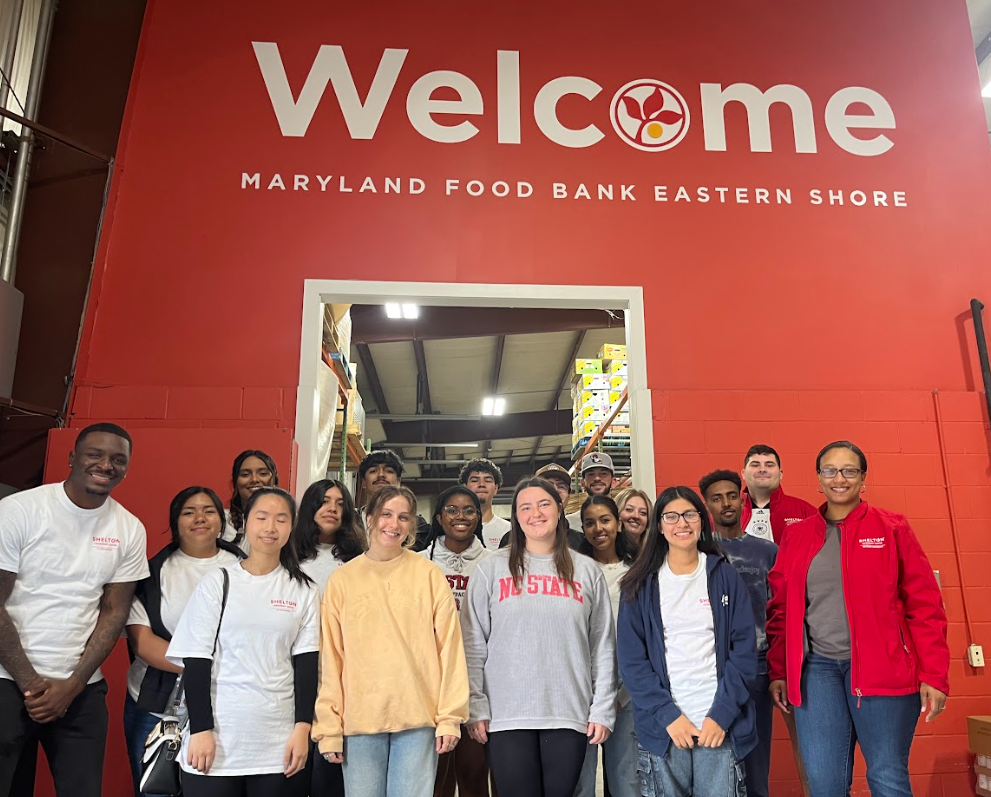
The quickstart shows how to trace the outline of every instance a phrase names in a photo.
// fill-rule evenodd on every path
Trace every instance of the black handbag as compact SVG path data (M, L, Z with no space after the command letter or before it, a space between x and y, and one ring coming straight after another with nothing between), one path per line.
M144 794L167 795L167 797L178 797L181 793L179 757L185 725L179 721L178 716L183 696L184 675L179 679L174 698L166 715L153 728L146 740L142 760L142 775L139 785L139 791ZM213 650L215 656L220 631L220 627L229 594L229 573L223 569L223 593L221 609Z

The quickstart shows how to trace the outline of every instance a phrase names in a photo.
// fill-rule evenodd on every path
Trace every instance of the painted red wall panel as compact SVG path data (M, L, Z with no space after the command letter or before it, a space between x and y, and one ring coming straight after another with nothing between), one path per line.
M932 388L940 388L948 451L961 456L950 465L963 551L982 551L991 512L991 487L981 478L988 447L968 300L991 296L986 209L991 164L965 3L882 0L811 6L772 0L759 7L682 5L506 2L484 8L451 2L345 5L303 0L279 16L260 0L231 4L154 0L146 17L86 319L73 405L73 425L109 415L128 421L141 440L122 500L147 520L162 518L170 494L193 479L224 480L234 451L261 446L287 464L295 411L302 283L305 278L639 285L644 287L653 427L659 484L690 483L714 467L739 467L743 447L762 435L782 452L787 490L815 501L814 454L828 439L861 439L873 462L868 494L916 521L942 572L955 642L960 639L964 603L991 605L982 578L961 578L944 535L949 509L935 437ZM353 139L334 93L328 86L303 137L282 137L251 42L276 42L295 99L322 44L343 46L360 103L365 101L386 47L409 50L372 138ZM817 152L797 153L789 110L778 104L769 113L773 152L752 152L743 106L726 108L726 151L707 148L704 128L721 117L701 104L704 83L795 86L809 97ZM626 83L643 78L662 80L682 93L692 118L683 141L664 152L643 152L628 145L610 126L610 100ZM483 114L445 119L476 124L478 135L458 145L427 140L412 127L406 97L421 75L449 69L469 77L482 96ZM884 97L896 119L889 151L869 158L852 154L833 143L824 112L835 91L864 86ZM967 741L957 720L925 729L911 760L915 786L934 797L959 793ZM541 133L532 111L539 90L560 76L582 76L602 87L594 98L564 97L557 116L571 129L596 124L604 138L590 148L564 148ZM520 144L499 143L497 50L520 53ZM962 649L954 647L953 694L986 701L991 684L965 666ZM749 202L675 202L677 187L745 188ZM532 184L530 197L467 196L470 179ZM777 730L774 795L798 794L781 729ZM614 201L553 197L555 181L574 193L579 183L616 185ZM853 207L852 190L904 192L907 207ZM422 179L423 194L383 194L384 178ZM756 204L756 188L792 190L793 204ZM241 173L258 174L261 187L281 174L289 190L241 189ZM845 191L845 206L811 205L811 189ZM311 191L292 190L294 174L308 175ZM331 191L313 190L317 176L332 176ZM655 185L668 186L668 202L653 201ZM635 201L620 199L619 185L634 185ZM367 175L380 189L374 194L357 190ZM445 196L445 180L460 180L458 192ZM991 619L975 609L980 635ZM353 192L332 188L343 175ZM55 438L63 455L69 432Z

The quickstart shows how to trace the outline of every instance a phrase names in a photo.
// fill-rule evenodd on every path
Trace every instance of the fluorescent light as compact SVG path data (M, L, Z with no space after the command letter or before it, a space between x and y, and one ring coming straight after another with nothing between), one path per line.
M989 80L983 87L981 92L981 96L985 98L991 99L991 80Z
M419 312L417 304L407 303L402 304L402 314L405 319L414 319L418 318Z
M480 444L476 443L463 443L461 444L448 444L441 447L445 448L478 448Z
M402 317L401 305L397 303L386 303L385 308L387 317L391 319L397 319Z
M506 402L505 398L499 397L486 397L483 401L482 410L482 414L488 416L499 416L505 413Z

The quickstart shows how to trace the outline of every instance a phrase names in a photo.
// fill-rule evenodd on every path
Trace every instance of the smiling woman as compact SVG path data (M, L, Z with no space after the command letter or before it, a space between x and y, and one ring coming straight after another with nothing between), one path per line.
M331 763L342 763L347 795L381 794L431 797L439 754L451 752L458 743L461 725L467 717L468 690L463 647L454 595L440 569L426 558L407 550L416 540L416 498L407 488L386 484L372 494L368 506L368 550L330 575L321 605L322 644L321 680L313 733L321 754ZM405 666L409 671L397 673L397 666Z
M908 756L922 706L928 723L943 711L948 691L949 655L945 609L931 566L905 516L868 505L864 498L869 461L861 449L849 441L836 441L823 448L815 460L819 486L827 501L822 511L792 526L785 537L769 579L772 594L767 617L768 663L771 696L782 711L794 714L802 756L812 793L848 792L852 776L851 739L857 740L866 761L871 794L910 797Z
M127 692L124 710L124 730L136 794L142 771L141 762L146 738L173 701L182 667L167 661L165 654L183 611L200 580L209 572L236 562L245 555L236 546L220 539L225 524L222 503L214 491L203 486L191 486L179 492L172 500L169 510L170 543L149 560L150 575L138 583L128 619L125 626L133 659L127 675Z
M642 792L684 797L694 793L712 797L734 797L743 790L743 760L756 744L756 730L749 685L757 676L757 657L753 616L747 589L713 538L708 512L699 496L689 487L670 487L657 498L651 527L639 556L622 584L624 599L618 617L618 656L624 683L631 696L639 748L638 761Z
M535 477L520 481L513 496L510 547L493 553L478 565L468 586L467 602L462 613L471 692L469 735L486 746L499 793L526 797L573 797L589 745L605 742L614 726L617 687L613 620L606 581L594 561L569 549L568 528L559 491L547 480ZM521 661L526 663L527 688L520 688Z
M271 456L261 450L244 450L233 461L231 485L233 492L230 500L229 525L225 538L239 545L247 554L249 546L244 531L245 509L252 494L262 487L279 485L278 471L275 463Z
M287 779L300 773L306 765L316 689L319 634L317 589L301 570L292 545L287 544L297 515L293 497L276 487L256 489L245 506L245 533L252 547L248 559L205 574L182 614L165 656L172 664L183 668L189 721L180 756L183 794L193 797L209 797L243 791L263 797L281 794Z

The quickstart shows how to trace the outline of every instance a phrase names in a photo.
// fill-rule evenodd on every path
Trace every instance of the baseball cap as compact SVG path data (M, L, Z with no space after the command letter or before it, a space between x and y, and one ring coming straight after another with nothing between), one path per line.
M585 456L581 463L581 472L582 476L588 470L595 468L605 468L614 473L614 469L613 462L610 455L599 452L592 452Z
M551 463L539 469L535 474L536 477L548 479L554 479L565 482L570 488L571 484L571 476L565 468L555 463Z

